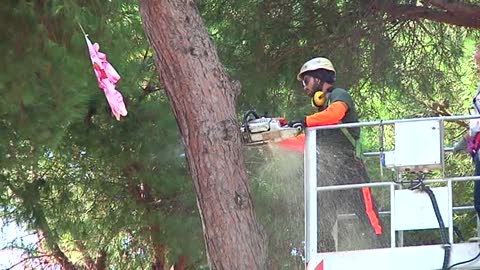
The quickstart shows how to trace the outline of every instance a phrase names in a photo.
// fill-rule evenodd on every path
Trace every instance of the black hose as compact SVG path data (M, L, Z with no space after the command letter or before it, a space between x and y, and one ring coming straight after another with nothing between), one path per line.
M444 249L444 259L442 269L444 270L448 270L449 268L448 267L450 260L451 245L448 240L448 236L443 220L441 216L435 196L432 190L427 186L422 185L422 190L426 192L429 196L432 203L437 220L439 224L442 241L444 245L443 247Z
M447 268L447 270L449 270L456 266L472 262L479 258L480 256L480 251L475 257L469 260L461 262L454 264Z
M473 258L469 260L461 262L448 266L450 262L451 245L448 241L448 235L442 218L439 210L435 195L431 189L423 184L424 175L421 175L418 183L410 182L411 186L410 189L413 190L419 188L423 191L427 193L432 203L437 220L439 224L442 241L444 245L444 261L442 266L442 270L449 270L456 266L463 264L469 263L474 261L480 257L480 252Z

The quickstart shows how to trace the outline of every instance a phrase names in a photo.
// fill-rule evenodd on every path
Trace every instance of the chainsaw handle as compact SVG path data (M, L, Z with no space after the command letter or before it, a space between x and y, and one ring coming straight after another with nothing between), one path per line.
M243 122L245 125L248 121L250 116L252 115L256 118L253 119L257 119L260 118L256 112L255 110L250 110L246 112L244 116Z

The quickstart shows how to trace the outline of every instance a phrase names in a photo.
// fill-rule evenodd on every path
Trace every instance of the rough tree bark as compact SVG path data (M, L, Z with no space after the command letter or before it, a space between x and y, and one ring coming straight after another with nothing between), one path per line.
M140 11L146 35L155 54L155 63L161 80L171 103L185 148L186 157L193 180L203 227L203 233L211 269L266 269L266 248L265 237L255 218L246 172L241 150L239 127L235 119L235 98L240 91L240 86L227 77L199 14L194 1L156 0L139 0Z

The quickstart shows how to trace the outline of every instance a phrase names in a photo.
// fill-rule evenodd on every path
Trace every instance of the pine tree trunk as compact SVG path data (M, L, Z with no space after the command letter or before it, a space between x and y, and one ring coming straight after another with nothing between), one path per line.
M199 15L194 1L155 0L140 0L140 10L146 34L155 55L155 63L160 77L173 109L184 145L187 160L197 195L197 202L202 222L205 242L211 269L265 269L266 255L266 247L265 238L255 218L245 167L241 151L239 128L235 118L235 97L240 91L240 86L230 81L226 75Z

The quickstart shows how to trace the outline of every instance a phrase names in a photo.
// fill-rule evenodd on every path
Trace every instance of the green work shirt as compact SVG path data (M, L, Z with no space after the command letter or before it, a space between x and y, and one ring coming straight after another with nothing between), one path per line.
M347 110L345 115L341 120L342 123L352 123L359 122L358 115L352 98L349 93L345 90L341 88L333 88L333 87L327 90L327 101L323 107L318 110L322 111L325 109L331 104L338 101L343 102L347 106ZM317 130L317 134L320 140L323 141L327 140L339 143L346 143L351 144L340 129L327 129L323 130ZM360 130L359 126L354 128L348 128L349 132L355 140L358 140L360 136Z

